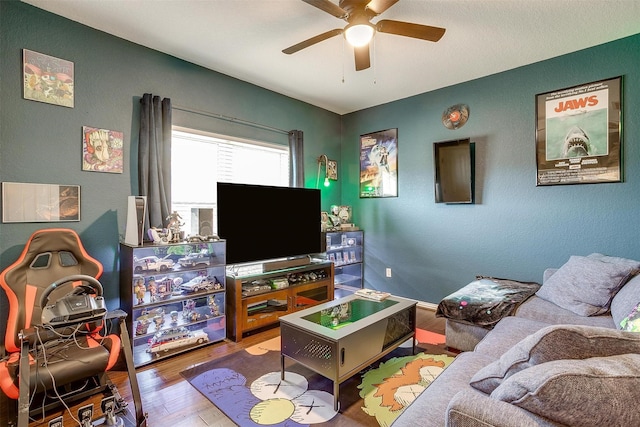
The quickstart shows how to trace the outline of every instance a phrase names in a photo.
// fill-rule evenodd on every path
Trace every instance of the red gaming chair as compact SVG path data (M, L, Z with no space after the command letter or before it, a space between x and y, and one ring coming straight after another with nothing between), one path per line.
M76 232L71 229L40 229L32 234L18 260L0 273L0 284L7 294L9 309L4 345L6 353L0 363L0 388L11 399L19 399L18 411L25 411L24 403L32 414L55 407L64 399L65 404L105 390L110 385L105 373L116 364L121 349L120 336L101 333L106 313L99 278L103 271L102 264L87 254ZM29 376L23 375L28 368ZM28 382L29 388L23 387Z

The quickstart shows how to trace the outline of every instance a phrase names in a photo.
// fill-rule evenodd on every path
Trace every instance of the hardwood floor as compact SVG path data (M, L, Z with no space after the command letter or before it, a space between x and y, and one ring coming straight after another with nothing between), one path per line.
M219 358L238 351L279 335L279 328L275 327L247 336L239 343L226 340L137 369L137 375L144 412L148 414L148 426L159 427L169 426L176 427L231 427L236 425L223 414L180 375L182 371L212 359ZM436 318L433 311L418 307L417 327L444 335L444 319ZM134 413L134 406L126 371L111 371L108 376L129 405L129 409ZM63 414L65 427L79 425L71 417L68 411L59 410L44 419L31 422L29 427L48 426L49 420ZM75 417L78 408L92 402L98 413L102 396L96 396L71 408L71 412ZM6 420L0 419L0 425L6 425ZM7 412L3 410L3 416Z

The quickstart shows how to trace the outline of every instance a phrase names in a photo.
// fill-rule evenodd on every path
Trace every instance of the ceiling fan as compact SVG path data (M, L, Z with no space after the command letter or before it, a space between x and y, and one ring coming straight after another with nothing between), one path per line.
M437 42L444 34L446 30L442 28L393 20L381 20L375 23L370 23L371 19L381 14L400 0L339 0L339 6L329 0L301 0L348 23L346 27L328 31L286 48L282 52L286 54L292 54L313 45L337 35L343 34L349 43L354 47L356 72L370 67L370 53L369 42L376 31L391 34Z

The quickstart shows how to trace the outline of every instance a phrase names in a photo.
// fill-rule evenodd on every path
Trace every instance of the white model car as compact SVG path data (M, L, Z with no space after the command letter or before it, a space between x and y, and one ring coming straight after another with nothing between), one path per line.
M150 256L142 258L134 258L134 273L140 273L143 271L166 271L172 269L174 265L174 261L169 258L160 258L156 256Z
M209 290L214 289L214 285L209 277L201 275L194 278L187 282L180 285L180 287L183 291L190 292L196 292L204 290Z
M148 352L155 353L162 351L166 352L170 350L189 345L200 344L209 341L208 335L203 330L194 331L190 331L184 327L175 327L158 332L149 341Z

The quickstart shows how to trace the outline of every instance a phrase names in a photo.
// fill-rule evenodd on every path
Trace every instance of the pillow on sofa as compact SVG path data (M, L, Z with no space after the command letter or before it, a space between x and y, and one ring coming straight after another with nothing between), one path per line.
M640 425L640 412L637 408L640 385L640 354L625 354L616 356L579 360L557 360L532 367L512 376L491 393L491 397L514 405L563 425L594 427L619 425L624 426Z
M604 314L609 310L612 297L627 281L632 275L636 268L640 267L640 262L635 266L621 262L609 262L593 257L571 256L569 260L549 278L536 293L537 296L582 316L590 316Z
M611 314L614 322L620 329L620 324L623 319L626 318L640 300L640 275L636 275L623 286L613 298L611 304Z
M633 309L629 315L620 322L620 326L622 330L627 331L636 332L640 332L640 303L638 303Z
M634 269L640 268L640 261L638 261L626 258L617 257L609 256L598 253L593 253L589 255L588 254L587 258L595 259L600 261L605 262L624 265L628 266Z
M568 359L584 359L592 357L603 357L629 353L640 353L640 334L607 328L578 325L553 325L541 329L525 338L508 350L497 360L479 370L470 380L470 385L478 390L488 394L492 393L504 380L517 373L530 367L555 360Z

